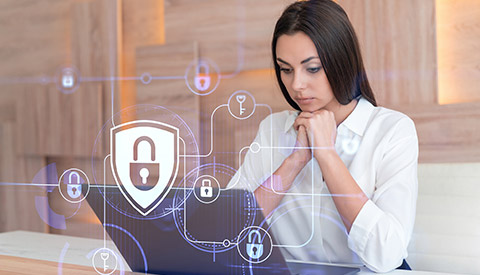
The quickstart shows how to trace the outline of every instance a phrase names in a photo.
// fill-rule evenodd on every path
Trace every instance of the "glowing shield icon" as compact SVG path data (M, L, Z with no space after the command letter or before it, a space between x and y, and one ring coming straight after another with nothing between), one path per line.
M127 201L140 213L145 216L155 209L163 200L171 189L177 175L178 171L179 156L178 143L179 136L178 129L170 125L155 121L145 120L138 120L119 125L111 129L111 168L116 182Z

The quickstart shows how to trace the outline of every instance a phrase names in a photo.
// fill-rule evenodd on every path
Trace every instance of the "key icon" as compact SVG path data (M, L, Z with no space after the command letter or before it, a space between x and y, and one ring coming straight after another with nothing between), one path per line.
M106 272L108 268L107 261L109 257L109 253L107 252L102 252L101 255L101 257L104 262L104 272Z
M244 115L242 114L244 113L246 109L242 107L242 104L245 102L246 96L241 94L240 95L236 95L236 99L240 106L240 115Z

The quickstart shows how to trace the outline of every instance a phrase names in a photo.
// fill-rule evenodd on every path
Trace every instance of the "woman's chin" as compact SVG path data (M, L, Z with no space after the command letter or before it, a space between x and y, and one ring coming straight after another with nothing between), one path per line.
M299 106L303 113L304 112L308 112L312 113L316 111L320 110L324 107L312 105L301 105Z

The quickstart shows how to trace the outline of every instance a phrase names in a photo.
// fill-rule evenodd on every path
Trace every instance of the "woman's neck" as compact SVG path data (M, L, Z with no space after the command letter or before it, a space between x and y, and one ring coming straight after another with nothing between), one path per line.
M352 113L358 103L358 99L353 99L349 104L345 105L343 105L337 102L336 106L330 109L334 114L336 122L337 127Z

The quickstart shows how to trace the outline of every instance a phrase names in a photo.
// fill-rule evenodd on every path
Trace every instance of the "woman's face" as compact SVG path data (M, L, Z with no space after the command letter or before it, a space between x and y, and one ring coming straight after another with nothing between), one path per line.
M339 104L334 95L322 65L315 46L310 38L302 32L298 32L292 35L282 35L278 38L276 48L277 62L280 67L281 75L281 79L287 90L290 96L298 105L303 112L313 112L322 109L332 110L334 106Z

